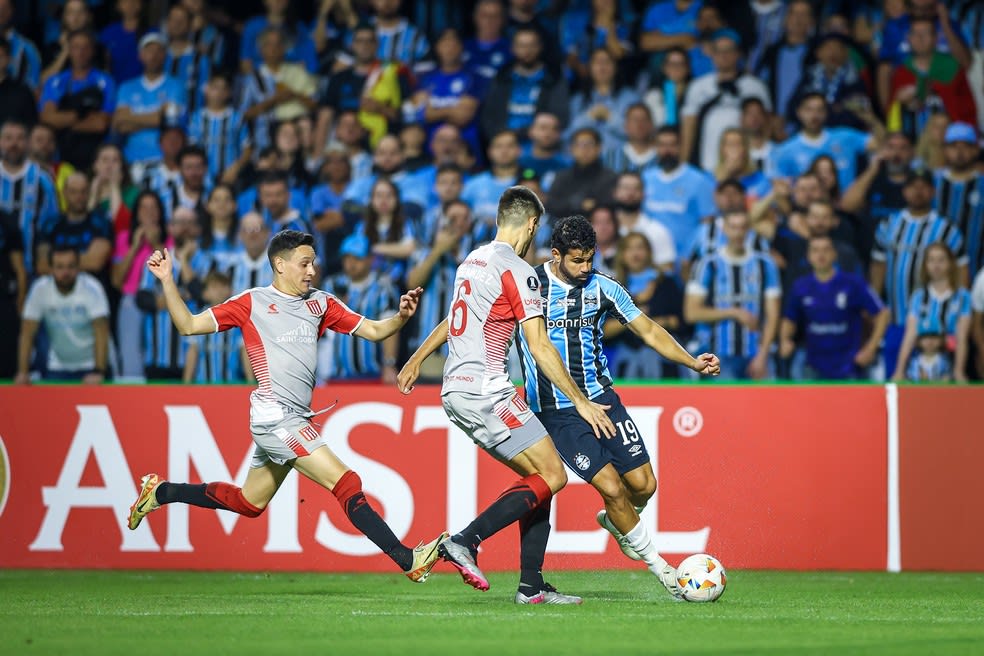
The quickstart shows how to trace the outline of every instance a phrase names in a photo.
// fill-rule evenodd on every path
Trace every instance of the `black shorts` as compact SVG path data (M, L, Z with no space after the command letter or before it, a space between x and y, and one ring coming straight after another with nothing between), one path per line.
M567 466L581 478L588 482L607 464L611 463L618 473L622 475L648 462L649 456L638 429L630 417L617 394L611 388L591 400L597 403L611 406L606 413L615 426L615 436L609 439L605 437L596 438L591 426L572 408L544 411L536 414L552 439L557 450Z

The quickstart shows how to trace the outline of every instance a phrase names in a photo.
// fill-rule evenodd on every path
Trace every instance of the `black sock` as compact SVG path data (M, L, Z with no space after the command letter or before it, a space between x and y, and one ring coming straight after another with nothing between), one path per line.
M544 581L542 575L542 571L546 547L551 527L549 523L551 500L547 500L519 520L520 532L520 563L521 567L520 586L531 588L535 593L544 589Z
M451 538L457 543L476 551L480 543L506 526L528 514L539 502L537 495L525 479L521 479L507 489L487 508L481 513L464 529Z
M402 544L382 518L370 505L363 492L359 491L348 499L343 509L351 523L374 543L382 551L392 559L402 570L408 571L412 568L413 556L412 550Z
M155 489L155 497L160 505L178 502L205 508L216 509L225 509L227 508L206 494L206 484L184 484L163 482Z

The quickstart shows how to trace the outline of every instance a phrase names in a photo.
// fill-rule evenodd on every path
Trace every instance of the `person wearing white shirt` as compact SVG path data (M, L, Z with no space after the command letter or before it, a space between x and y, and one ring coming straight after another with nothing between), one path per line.
M47 368L44 378L51 380L79 380L88 384L97 384L103 381L108 359L109 307L106 295L101 285L92 275L80 271L80 254L74 248L55 248L49 254L51 274L38 278L31 286L23 310L18 356L18 371L14 382L20 384L30 383L29 364L34 342L40 323L44 322L49 341Z
M653 260L656 268L666 272L674 271L676 263L676 250L672 234L663 224L643 214L642 209L644 197L644 184L639 172L624 172L617 177L613 193L615 211L620 237L636 232L645 236L653 252Z

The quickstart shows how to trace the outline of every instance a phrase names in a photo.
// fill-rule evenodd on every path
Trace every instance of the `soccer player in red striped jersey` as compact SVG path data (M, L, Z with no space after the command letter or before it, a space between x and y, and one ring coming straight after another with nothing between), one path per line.
M404 546L366 499L359 474L349 469L327 446L324 436L310 421L315 414L310 407L315 378L317 339L328 330L379 342L398 332L415 312L422 289L410 290L401 297L398 312L388 319L371 320L353 312L334 296L312 287L315 254L312 235L288 229L275 235L268 248L268 258L274 271L273 285L249 289L194 316L181 297L173 277L172 257L167 250L153 252L146 266L161 281L167 308L178 331L183 335L207 334L239 327L258 386L251 394L250 425L255 450L243 488L223 482L195 485L166 482L154 473L146 475L128 519L129 529L136 529L143 517L162 505L175 502L234 512L252 518L260 515L292 468L333 493L351 522L399 566L412 581L423 582L438 558L437 547L446 534L413 549Z
M590 402L576 386L546 331L538 278L531 266L522 259L533 241L544 207L535 194L525 187L514 186L505 191L498 202L496 240L471 252L457 269L454 298L447 318L432 331L398 376L398 386L408 394L419 374L420 364L447 341L450 352L444 368L442 403L449 418L479 446L521 476L465 528L439 545L440 555L458 569L466 583L484 591L490 585L475 561L480 542L517 520L521 527L521 578L515 601L521 604L580 604L582 598L559 593L542 579L542 566L549 530L549 511L551 499L568 481L563 464L546 430L515 390L506 371L507 353L518 325L541 372L566 395L597 435L614 436L614 427L603 406Z

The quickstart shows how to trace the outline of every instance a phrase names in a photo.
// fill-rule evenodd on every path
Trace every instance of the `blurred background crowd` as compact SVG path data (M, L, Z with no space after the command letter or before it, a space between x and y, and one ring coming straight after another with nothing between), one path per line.
M984 179L979 144L984 121L984 3L973 0L378 0L0 0L0 379L234 382L253 380L238 331L189 339L176 334L145 261L154 248L170 248L180 289L196 311L272 279L265 246L276 231L296 228L317 236L319 285L372 318L395 309L401 290L420 285L426 290L416 319L402 334L379 346L341 335L322 338L319 378L392 382L403 359L443 317L450 305L455 267L470 250L493 236L497 198L511 184L528 185L548 209L531 263L549 258L553 219L579 213L589 218L597 233L596 269L621 281L642 308L693 350L711 350L721 356L723 379L968 381L984 375ZM613 322L604 327L610 368L621 379L684 377ZM440 375L439 356L424 374Z

